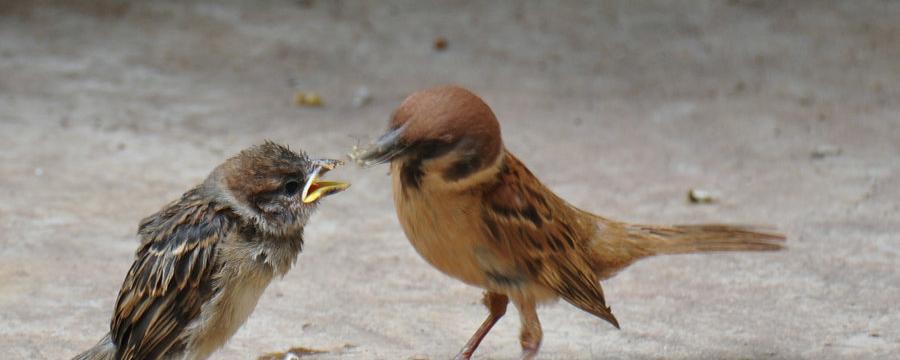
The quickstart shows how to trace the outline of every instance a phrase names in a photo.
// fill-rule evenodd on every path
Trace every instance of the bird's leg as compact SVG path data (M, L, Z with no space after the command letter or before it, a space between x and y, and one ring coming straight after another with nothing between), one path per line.
M466 360L470 359L472 355L486 335L500 318L505 314L509 300L507 296L502 294L486 291L481 302L489 309L489 314L477 331L472 336L460 352L456 355L455 360Z
M536 310L536 305L533 299L528 299L521 301L513 301L520 315L522 326L520 337L520 341L523 351L520 359L525 360L531 360L537 355L542 339L542 331L540 322Z

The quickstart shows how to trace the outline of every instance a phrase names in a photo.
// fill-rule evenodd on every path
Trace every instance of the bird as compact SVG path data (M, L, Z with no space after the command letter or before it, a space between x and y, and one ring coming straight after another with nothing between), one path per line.
M137 233L140 240L134 259L118 294L108 334L92 348L76 356L75 360L188 359L206 359L229 339L252 313L260 296L275 276L284 276L296 261L304 243L303 230L322 198L349 188L349 183L321 180L321 176L344 162L330 159L311 159L303 152L296 152L282 145L267 141L241 151L215 168L204 181L141 222Z
M606 302L600 281L608 279L637 260L655 255L726 251L770 251L782 249L786 237L764 226L705 224L667 226L631 224L600 216L573 206L549 189L504 145L498 120L489 106L471 91L454 84L418 91L408 96L391 115L387 131L366 148L354 148L349 157L365 168L389 162L395 211L406 237L421 257L444 274L484 290L482 301L490 313L455 358L469 359L490 329L505 313L510 301L518 309L521 323L520 340L522 359L532 359L537 355L542 339L542 329L535 307L561 299L619 328L619 323Z

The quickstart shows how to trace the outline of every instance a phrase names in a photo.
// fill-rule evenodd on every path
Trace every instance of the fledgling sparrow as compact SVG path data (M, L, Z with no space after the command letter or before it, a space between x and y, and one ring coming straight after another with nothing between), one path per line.
M595 215L572 206L545 186L503 145L499 125L491 109L476 95L460 87L448 86L421 91L410 95L393 114L388 131L369 148L350 155L364 166L390 162L396 211L406 236L420 255L437 269L464 282L486 290L483 300L490 313L456 358L468 359L497 320L503 315L510 299L518 309L522 325L520 338L523 359L532 359L537 353L543 336L535 306L559 298L618 327L618 322L607 305L599 281L609 278L638 259L659 254L677 254L714 251L756 251L781 249L782 235L744 226L714 225L655 226L623 223Z
M203 183L188 191L156 213L142 220L138 232L141 243L117 298L109 333L94 347L74 358L81 360L120 359L205 359L228 340L246 320L255 307L259 298L274 276L283 276L292 266L302 248L304 227L322 197L344 190L349 184L319 180L321 176L342 163L337 160L310 160L307 155L270 142L244 150L216 167Z

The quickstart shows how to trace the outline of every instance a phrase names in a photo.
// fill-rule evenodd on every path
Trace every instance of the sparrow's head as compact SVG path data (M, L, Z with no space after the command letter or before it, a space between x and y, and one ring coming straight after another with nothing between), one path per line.
M320 159L311 161L304 152L297 153L284 146L269 141L242 151L218 167L207 180L207 185L212 187L222 202L231 206L238 215L264 232L274 235L286 235L302 229L321 198L348 188L349 184L341 182L321 181L320 177L330 170L342 164L340 160Z
M393 114L387 131L368 149L353 156L358 163L367 166L388 162L399 162L407 176L411 176L412 185L426 175L435 175L450 183L459 181L494 165L502 152L503 147L498 121L489 106L472 92L457 86L445 86L417 92L406 98Z

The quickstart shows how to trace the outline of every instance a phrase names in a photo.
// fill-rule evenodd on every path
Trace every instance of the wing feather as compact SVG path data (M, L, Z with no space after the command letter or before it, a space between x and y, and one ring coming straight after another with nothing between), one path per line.
M589 253L588 244L596 229L594 220L552 193L513 155L507 154L494 186L486 190L485 197L487 204L483 210L482 217L486 235L490 237L497 251L511 255L516 268L527 273L532 280L555 291L559 296L579 308L603 319L618 327L617 321L606 304L601 285L587 257Z
M199 316L203 304L216 293L210 281L215 267L216 245L225 238L231 229L231 224L224 208L206 200L194 189L156 214L142 221L139 231L142 241L118 296L114 316L111 323L111 336L118 349L117 359L145 359L158 358L174 348L185 346L183 330L193 320Z

